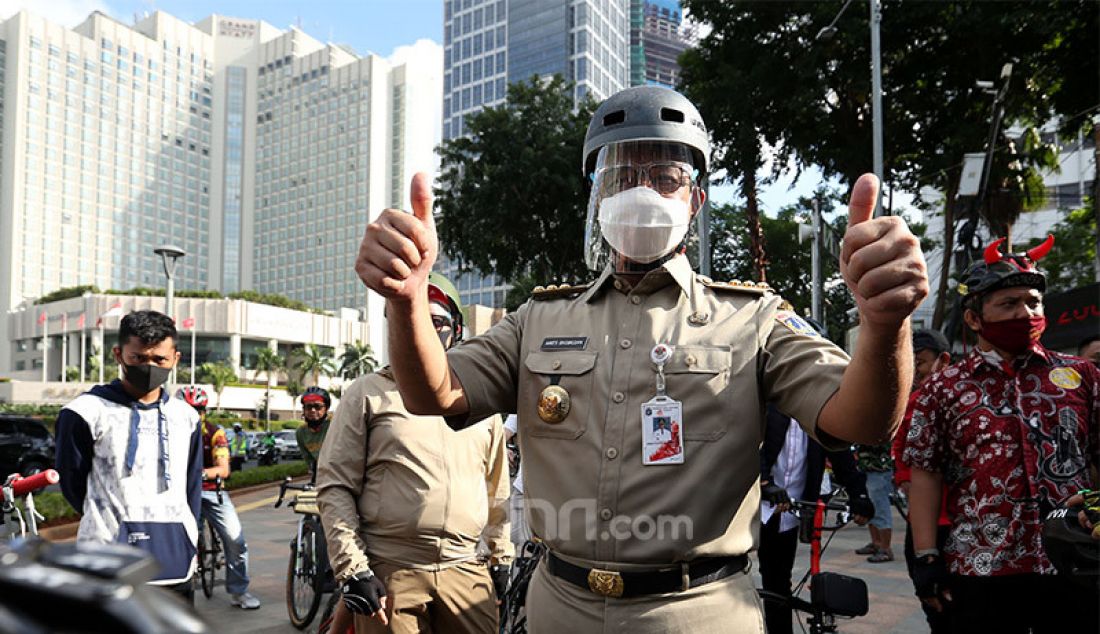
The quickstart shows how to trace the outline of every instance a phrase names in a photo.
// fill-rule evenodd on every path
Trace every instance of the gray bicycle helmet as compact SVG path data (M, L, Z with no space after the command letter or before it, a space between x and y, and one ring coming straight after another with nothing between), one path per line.
M671 89L654 86L639 86L622 90L605 100L597 109L587 130L583 151L582 171L586 176L594 170L599 150L608 144L625 141L666 141L682 143L692 150L701 179L705 179L709 165L710 147L707 129L697 109L686 97Z

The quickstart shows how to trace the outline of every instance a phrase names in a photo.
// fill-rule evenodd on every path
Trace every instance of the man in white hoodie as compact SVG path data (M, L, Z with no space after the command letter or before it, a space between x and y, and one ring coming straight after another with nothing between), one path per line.
M114 358L124 369L122 378L105 385L99 385L66 405L58 417L56 439L56 467L61 477L62 492L73 508L83 513L77 536L78 542L125 543L152 554L161 568L152 583L170 588L190 601L193 596L191 577L195 568L197 521L201 506L202 442L198 416L194 409L162 387L180 356L176 346L177 331L171 318L154 311L135 311L121 319L118 344L113 349Z

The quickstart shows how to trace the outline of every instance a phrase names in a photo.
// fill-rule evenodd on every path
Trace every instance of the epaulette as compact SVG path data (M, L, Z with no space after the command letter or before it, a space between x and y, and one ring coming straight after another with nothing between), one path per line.
M765 283L757 283L750 281L732 280L727 282L715 281L705 276L699 275L698 278L705 286L719 290L739 292L747 293L757 295L763 295L773 293L773 289Z
M572 285L569 284L553 285L544 286L536 286L532 291L532 299L541 301L546 300L572 297L580 294L586 291L590 286L590 284Z

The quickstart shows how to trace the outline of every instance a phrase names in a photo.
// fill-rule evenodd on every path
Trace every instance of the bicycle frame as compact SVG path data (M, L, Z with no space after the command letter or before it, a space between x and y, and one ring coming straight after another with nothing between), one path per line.
M836 617L861 615L866 613L865 607L860 612L858 597L852 598L850 586L856 582L863 584L861 580L832 573L821 573L821 558L825 548L821 542L824 532L834 532L846 526L849 520L839 518L834 526L825 526L825 513L830 510L849 513L851 509L845 504L821 501L811 502L793 500L789 511L800 518L799 540L811 545L810 567L789 596L758 589L758 593L763 599L787 604L791 609L809 614L807 622L811 634L822 634L836 631ZM811 602L797 596L807 580L811 580ZM866 604L866 586L863 585L863 603Z

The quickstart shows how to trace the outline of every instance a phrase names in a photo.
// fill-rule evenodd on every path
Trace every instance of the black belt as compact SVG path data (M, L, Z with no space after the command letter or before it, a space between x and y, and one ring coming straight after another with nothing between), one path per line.
M653 571L639 572L619 572L578 566L561 559L551 552L547 558L547 570L553 575L596 594L609 597L631 597L682 591L716 581L746 570L748 566L748 556L742 555L698 559L685 565L678 565Z

